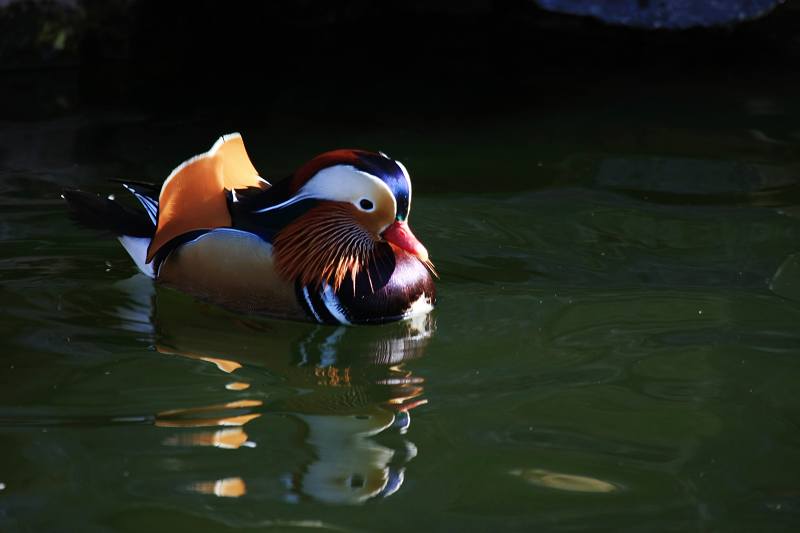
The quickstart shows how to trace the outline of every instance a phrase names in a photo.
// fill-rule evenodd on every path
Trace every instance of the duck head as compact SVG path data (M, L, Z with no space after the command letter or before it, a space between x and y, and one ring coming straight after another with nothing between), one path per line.
M433 272L433 267L425 247L412 232L408 222L412 193L410 177L403 164L383 154L356 150L336 150L319 155L304 165L292 176L261 195L257 205L249 209L257 219L254 224L273 228L272 240L277 267L284 277L308 286L331 285L336 291L348 277L354 285L359 274L364 271L379 246L389 244L399 254L407 254L414 257ZM282 227L273 227L276 220L287 221Z

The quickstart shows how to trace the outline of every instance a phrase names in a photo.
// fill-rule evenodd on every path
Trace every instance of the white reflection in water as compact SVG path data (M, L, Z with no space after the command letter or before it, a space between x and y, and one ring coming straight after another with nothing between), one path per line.
M167 447L193 447L226 450L225 477L199 481L185 480L180 486L194 493L227 498L244 496L261 497L279 467L283 501L296 502L308 499L334 504L359 504L373 498L387 497L398 491L405 480L406 466L417 454L417 447L406 439L411 419L410 411L428 401L422 398L424 379L403 368L405 361L422 356L435 327L430 314L379 329L334 328L288 323L261 323L201 305L167 291L154 293L151 285L148 299L141 294L119 313L139 333L146 332L145 323L149 319L153 343L159 354L201 361L212 365L226 376L225 391L249 395L231 401L161 410L154 415L153 425L172 432L160 441ZM292 454L272 465L273 474L265 475L262 470L243 465L239 452L256 446L266 435L263 415L277 415L299 421L305 460L294 462ZM255 379L265 371L281 380L281 386L297 392L270 397ZM178 471L191 476L191 458ZM380 433L392 443L388 444L373 440ZM269 449L272 442L256 449ZM230 476L234 471L244 477Z

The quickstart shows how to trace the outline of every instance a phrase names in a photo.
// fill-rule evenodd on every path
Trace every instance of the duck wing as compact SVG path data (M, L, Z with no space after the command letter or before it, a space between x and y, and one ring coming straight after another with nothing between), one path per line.
M231 216L228 207L227 192L237 189L245 189L253 187L264 190L270 187L269 183L259 176L246 151L240 134L235 133L221 136L209 151L191 158L175 168L165 181L159 194L156 230L147 252L146 262L151 262L160 249L172 240L190 232L231 226Z

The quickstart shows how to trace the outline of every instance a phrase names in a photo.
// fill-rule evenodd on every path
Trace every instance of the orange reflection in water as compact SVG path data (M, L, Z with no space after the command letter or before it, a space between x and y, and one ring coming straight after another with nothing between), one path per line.
M270 412L300 422L300 444L308 453L271 458L285 469L280 477L287 502L306 498L337 504L353 504L395 493L405 481L405 464L416 456L416 445L405 440L411 410L428 402L422 398L424 379L404 368L405 361L421 357L435 327L430 316L377 329L310 327L306 324L281 323L279 332L274 324L233 318L211 308L182 308L183 303L166 290L153 317L156 349L164 355L178 356L211 364L223 374L250 374L252 368L278 378L287 392L270 398L267 402L252 397L193 407L162 410L155 415L155 426L176 431L162 440L165 446L206 448L233 451L257 447L256 431L247 432L246 425ZM186 484L192 492L220 497L240 497L248 492L247 475L255 487L263 486L262 471L237 454L227 468L240 468L239 472L222 471L222 478ZM224 389L232 394L249 394L252 377L224 383ZM372 439L385 430L399 435L385 444ZM184 318L191 312L192 320Z
M198 432L187 434L179 434L168 438L164 440L164 444L172 446L211 446L224 449L237 449L243 446L248 447L255 447L255 443L248 440L248 434L242 429L239 427L209 432Z
M248 434L240 427L261 416L261 413L251 413L232 415L226 411L252 408L262 406L263 402L259 400L242 399L222 404L190 408L162 411L156 415L155 425L159 427L172 428L198 428L220 426L232 427L215 431L209 431L177 434L164 440L165 445L178 446L211 446L223 449L237 449L241 447L255 447L255 443L248 440ZM217 411L218 416L207 416Z
M189 490L202 494L213 495L220 497L237 498L247 494L247 489L246 484L242 478L238 477L231 477L208 482L200 482L190 485Z
M262 413L250 413L238 415L232 415L224 411L244 409L264 405L261 400L242 399L222 404L162 411L156 414L155 425L159 427L197 427L220 426L242 426L254 419L260 417ZM215 416L206 416L215 412L222 412Z
M226 373L232 373L242 367L241 363L231 360L218 357L214 357L182 351L174 351L168 347L157 343L156 347L157 351L165 355L177 355L204 361L214 364L218 369Z
M606 493L615 492L621 490L620 486L614 483L600 479L588 476L556 472L538 468L521 468L512 470L508 473L514 476L519 477L530 483L541 487L565 491L585 493Z

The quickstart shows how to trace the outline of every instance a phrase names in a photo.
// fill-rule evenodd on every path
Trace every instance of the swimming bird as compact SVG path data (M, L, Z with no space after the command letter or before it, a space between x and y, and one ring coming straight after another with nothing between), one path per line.
M145 210L138 210L110 198L72 189L62 193L77 220L90 227L113 231L141 272L163 285L175 288L231 309L330 324L375 324L400 320L429 312L435 304L434 268L426 249L413 234L408 223L412 194L410 176L404 165L386 155L360 150L335 150L318 155L273 186L258 174L249 158L240 134L234 133L220 137L209 151L188 159L173 170L160 188L132 182L124 184Z

